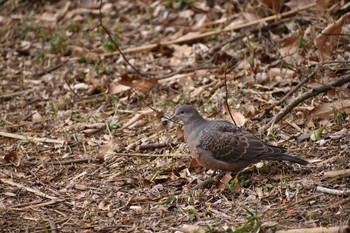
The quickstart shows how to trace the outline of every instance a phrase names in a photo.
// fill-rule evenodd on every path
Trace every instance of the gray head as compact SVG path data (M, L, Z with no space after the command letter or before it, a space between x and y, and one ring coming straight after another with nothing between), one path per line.
M172 119L181 120L184 124L188 124L192 122L193 121L195 121L203 119L199 114L197 110L193 107L189 105L181 105L177 107L174 114L170 119Z

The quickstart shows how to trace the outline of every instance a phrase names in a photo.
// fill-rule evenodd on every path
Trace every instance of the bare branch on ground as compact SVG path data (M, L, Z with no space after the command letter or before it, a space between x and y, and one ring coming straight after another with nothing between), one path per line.
M276 231L276 233L347 233L350 228L348 227L350 226L338 226L334 227L327 227L309 228L304 228L296 229L284 230Z
M324 176L329 178L341 176L349 176L350 174L350 169L346 169L344 170L340 170L328 171L324 173Z
M269 107L264 110L264 112L259 116L254 118L257 119L262 119L266 113L273 109L274 107L279 106L283 103L284 103L286 99L296 92L298 90L307 82L314 76L318 69L316 67L312 73L311 73L300 82L294 87L282 98L278 101L273 104Z
M19 188L25 190L34 194L38 196L54 200L57 200L58 198L44 193L40 191L23 185L15 182L11 180L7 179L0 179L0 182L3 183Z
M64 144L65 142L64 140L54 139L44 138L40 138L28 136L26 136L10 133L4 132L0 132L0 136L11 138L23 140L25 140L37 142L49 143L60 144Z
M342 86L343 85L350 82L350 74L348 74L341 77L333 82L324 85L320 87L311 89L308 91L300 95L296 98L289 104L279 113L275 116L264 126L259 130L260 134L264 132L272 125L279 122L281 120L289 113L298 105L307 99L316 96L321 93L325 92L333 88Z
M125 54L126 53L140 52L149 50L155 48L160 45L168 45L187 42L200 39L211 36L220 34L225 32L229 32L245 28L248 28L254 25L262 24L268 22L279 19L284 17L288 17L297 13L308 9L314 7L316 3L312 3L302 7L291 10L292 11L285 12L281 14L277 14L261 19L256 20L238 25L232 28L222 29L217 30L203 33L201 34L189 37L181 37L177 39L168 41L163 41L163 42L146 45L140 46L141 47L129 48L121 51ZM114 52L112 53L108 53L101 55L106 57L109 56L113 56L119 54L119 52Z
M316 190L320 192L326 193L329 194L343 196L341 195L345 196L350 195L350 189L342 190L340 190L332 189L320 186L317 186Z

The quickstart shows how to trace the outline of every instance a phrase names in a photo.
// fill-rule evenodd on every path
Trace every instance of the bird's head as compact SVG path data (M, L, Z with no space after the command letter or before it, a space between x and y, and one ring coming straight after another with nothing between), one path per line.
M183 122L185 124L187 124L197 120L202 119L197 110L193 107L189 105L181 105L177 107L174 114L172 115L170 119L179 120Z

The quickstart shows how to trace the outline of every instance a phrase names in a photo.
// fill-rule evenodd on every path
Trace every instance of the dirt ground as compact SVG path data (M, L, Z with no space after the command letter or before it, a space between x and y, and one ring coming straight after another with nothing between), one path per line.
M349 232L350 208L350 89L349 82L306 99L298 104L280 121L266 127L274 116L304 93L327 85L350 75L349 6L341 1L324 1L316 7L312 1L214 1L168 0L102 1L87 0L73 1L36 1L0 0L0 194L0 232L285 232L290 229L310 228L302 232L321 227L332 227L329 232ZM287 147L290 154L311 162L306 166L284 162L262 162L252 166L238 174L193 191L197 184L210 178L213 171L193 166L183 137L181 125L168 123L165 117L171 115L178 104L186 103L195 106L205 118L230 120L224 104L226 95L234 119L238 125L257 134L270 144ZM275 17L263 23L253 23L271 16ZM118 49L122 50L128 62L119 54ZM109 37L101 24L111 33ZM248 22L253 24L238 27Z

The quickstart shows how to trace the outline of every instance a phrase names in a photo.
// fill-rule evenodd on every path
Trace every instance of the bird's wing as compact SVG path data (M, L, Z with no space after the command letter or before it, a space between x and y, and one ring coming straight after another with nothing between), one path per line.
M263 141L251 133L233 125L231 123L223 121L215 121L217 122L212 122L206 127L201 130L199 137L199 143L198 147L211 153L216 159L228 162L236 161L241 159L244 160L259 160L266 156L267 157L272 156L276 154L282 153L286 150L284 148L272 146L267 144Z

